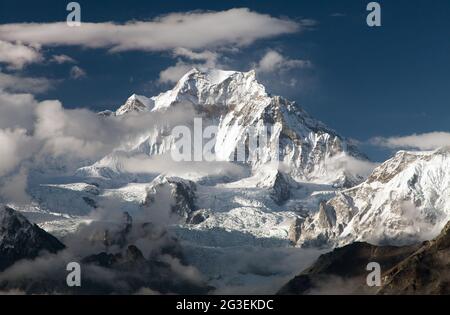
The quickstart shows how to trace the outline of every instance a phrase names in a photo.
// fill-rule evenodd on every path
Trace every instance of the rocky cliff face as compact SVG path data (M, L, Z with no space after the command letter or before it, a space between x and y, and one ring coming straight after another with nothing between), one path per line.
M30 223L23 215L8 207L0 207L0 271L4 270L12 265L16 262L23 259L34 259L43 252L56 253L66 247L57 239L40 228L36 225Z
M143 206L151 208L158 201L158 198L167 198L167 202L170 203L171 214L178 216L179 218L186 219L196 210L195 199L196 185L193 181L185 180L180 178L172 177L158 176L151 184L147 191L146 199Z
M450 221L438 237L431 241L409 246L396 247L390 246L377 246L366 243L353 243L321 256L312 266L290 281L280 290L278 294L323 294L327 293L346 294L450 294ZM369 287L366 282L366 278L369 272L365 267L372 262L378 262L381 267L381 287Z
M415 294L450 295L450 221L438 237L432 241L426 242L415 252L410 256L392 268L384 274L382 287L377 294Z

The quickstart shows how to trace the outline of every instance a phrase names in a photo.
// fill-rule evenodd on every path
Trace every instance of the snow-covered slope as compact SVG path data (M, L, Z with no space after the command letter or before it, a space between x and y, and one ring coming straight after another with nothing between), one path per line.
M356 241L366 241L379 244L402 244L431 239L437 235L450 218L450 148L444 148L431 152L412 152L400 151L392 158L376 168L367 180L358 186L342 192L327 202L321 204L319 212L301 223L298 243L305 245L341 245Z
M115 113L116 117L117 116L123 115L130 112L139 112L148 111L152 110L154 105L154 101L144 96L140 95L133 94L126 102L126 103L119 108Z
M152 98L134 95L129 98L125 105L121 106L114 114L119 117L130 112L165 112L170 108L194 107L196 116L204 117L203 128L213 124L218 127L214 149L215 159L219 161L236 161L236 152L246 152L245 157L239 161L251 166L254 172L268 163L280 162L287 173L297 180L303 180L337 184L341 186L351 186L362 181L365 174L346 166L354 160L365 161L365 156L359 152L355 146L319 121L315 120L296 104L278 96L273 96L266 92L265 87L258 82L254 71L242 72L217 70L201 71L194 69L183 76L173 89ZM120 167L120 160L124 155L145 154L150 156L170 153L174 148L175 139L169 131L156 128L147 134L140 136L141 141L134 145L134 149L124 152L117 150L101 161L81 170L82 174L96 176L110 172L115 173ZM260 135L260 139L267 135L267 141L257 140L261 147L256 156L249 148L249 137L256 134ZM193 117L187 117L188 127L192 127Z

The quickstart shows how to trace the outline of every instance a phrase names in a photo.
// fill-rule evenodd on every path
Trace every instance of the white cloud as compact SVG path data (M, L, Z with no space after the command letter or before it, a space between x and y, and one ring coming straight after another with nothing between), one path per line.
M414 134L409 136L395 137L391 137L387 138L379 137L370 140L371 143L378 146L394 149L402 148L407 149L433 150L442 147L450 146L450 132L429 132L431 133L418 134Z
M174 51L174 55L177 56L185 57L191 60L200 60L205 61L209 63L213 63L217 60L218 56L218 54L214 52L209 51L195 52L191 50L184 48L176 48Z
M18 43L14 43L0 40L0 63L6 63L10 69L22 69L26 65L32 63L38 62L44 60L38 49L34 47L28 46Z
M23 204L27 203L31 201L31 197L26 192L28 181L28 173L26 168L22 168L19 172L9 177L6 177L3 182L0 186L0 197L4 200L8 202L12 202L16 204Z
M260 73L268 73L281 70L287 70L297 68L310 68L312 65L310 61L308 60L290 59L282 55L278 52L273 50L269 50L262 58L256 66L256 70Z
M173 55L176 57L187 59L189 61L186 61L179 59L175 65L171 66L160 72L159 79L159 83L174 83L178 81L183 75L193 68L204 69L222 67L217 60L221 56L217 53L209 51L195 52L191 50L184 48L178 48L174 50Z
M71 63L76 63L76 61L71 57L63 54L61 55L55 55L51 57L50 62L53 62L58 64Z
M70 76L71 78L76 80L79 79L86 77L87 75L85 71L86 70L84 70L78 66L73 66L70 71Z
M18 168L24 165L31 168L47 168L56 166L60 169L71 171L89 162L93 162L105 156L122 143L131 143L142 134L155 127L159 123L179 125L185 123L188 118L194 116L194 109L189 107L178 108L163 114L157 113L149 113L137 115L128 115L119 119L102 118L94 112L84 109L77 109L71 110L65 109L59 101L47 101L39 102L30 94L16 94L0 89L0 146L1 150L0 167L0 177L5 175L12 176L11 172L17 172ZM21 85L20 80L16 84Z
M185 74L194 67L193 64L182 62L184 61L179 61L173 66L171 66L164 70L160 72L159 78L159 82L162 83L172 83L176 82Z
M8 24L0 25L0 39L8 41L20 41L27 44L39 44L45 46L61 46L66 45L93 48L107 48L113 51L127 51L131 50L158 51L172 50L181 47L194 50L228 46L242 46L250 44L259 39L301 31L311 25L311 20L306 20L295 22L290 20L272 17L269 15L253 12L246 8L240 8L223 11L213 12L200 12L174 13L159 17L149 21L130 21L124 24L108 23L90 23L84 22L80 28L68 27L66 23L36 23Z
M18 93L16 92L42 93L52 88L55 82L55 81L44 78L38 78L26 77L14 75L7 74L0 72L0 90Z
M342 170L350 174L360 176L366 179L378 165L379 167L379 163L375 163L368 160L361 160L348 155L344 153L337 155L327 159L326 163L326 167L329 172L332 173Z
M32 138L26 135L26 129L13 129L15 130L7 129L0 129L0 148L2 148L1 158L0 165L0 176L4 176L16 168L20 163L23 159L27 159L31 156L33 152L32 143Z
M31 94L12 94L5 92L0 89L0 129L14 129L18 128L25 129L28 131L30 131L34 121L34 113L35 107L38 103Z

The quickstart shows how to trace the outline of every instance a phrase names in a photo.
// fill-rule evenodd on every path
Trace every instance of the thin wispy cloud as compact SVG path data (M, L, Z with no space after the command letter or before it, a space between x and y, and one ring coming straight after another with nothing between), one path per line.
M287 70L297 68L311 68L312 64L310 60L291 59L282 55L282 54L274 50L269 50L262 58L259 62L255 67L258 72L263 73L272 72L282 70Z
M345 14L340 12L337 12L333 13L329 16L334 17L344 17L347 15Z
M407 136L393 137L377 137L370 140L370 143L373 145L384 147L392 149L410 149L429 150L433 150L442 147L450 146L450 132L429 132L431 133L415 134Z
M87 75L86 71L78 66L73 66L70 71L70 76L71 78L76 80L81 79L87 76Z
M221 54L214 52L208 50L199 52L195 52L191 50L184 48L178 48L173 51L174 57L178 58L176 64L167 68L160 72L159 79L158 81L161 83L174 83L178 81L183 75L193 68L205 69L210 68L223 67L217 62Z
M76 63L76 59L75 61L72 57L62 54L63 55L55 55L51 57L50 62L53 62L58 64L71 63Z
M166 51L182 47L195 50L232 45L243 46L250 44L260 39L302 31L311 25L311 20L295 21L273 17L269 15L257 13L245 8L237 8L224 11L212 12L198 12L174 13L158 17L150 21L132 21L122 24L112 22L102 23L92 23L84 22L81 27L68 27L66 23L25 23L0 25L0 39L6 41L20 41L27 44L39 44L45 46L81 46L87 48L106 48L113 52L126 51Z

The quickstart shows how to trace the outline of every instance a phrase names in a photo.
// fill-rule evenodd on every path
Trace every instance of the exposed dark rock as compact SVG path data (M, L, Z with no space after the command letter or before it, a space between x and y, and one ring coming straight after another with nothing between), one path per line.
M12 265L16 262L22 259L33 259L37 257L43 252L56 253L66 247L57 239L36 225L31 223L20 213L8 207L0 207L0 271L4 270Z
M202 209L194 212L190 214L186 222L189 224L195 225L199 224L203 222L209 218L209 214L207 210Z
M378 294L415 294L450 295L450 221L438 237L432 241L426 242L412 255L385 273L383 279L383 285Z
M334 226L336 222L336 213L333 207L329 206L326 201L321 201L319 207L318 224L320 228L325 229L330 228Z
M91 198L84 196L82 199L91 207L95 209L98 207L96 201Z
M279 294L298 294L319 293L322 291L338 293L375 293L375 291L366 285L366 277L368 273L366 269L367 265L371 262L376 262L380 264L382 270L387 270L395 265L407 257L416 250L418 246L404 247L380 247L365 243L353 243L353 244L337 249L329 253L320 256L312 266L290 281L279 291ZM343 286L347 283L351 288L337 287L336 286ZM331 288L328 286L335 286L335 288Z
M387 246L377 246L364 243L354 243L320 256L312 266L290 281L280 290L278 294L301 294L331 292L335 293L376 294L450 294L450 221L436 239L416 245L399 247ZM366 283L366 278L368 274L366 267L369 262L376 262L380 264L382 275L382 286L369 288Z
M301 228L304 221L304 220L300 218L296 218L294 222L291 225L289 229L288 236L289 241L294 245L297 244L301 234Z
M135 292L143 288L149 289L155 292L166 294L205 294L212 289L199 279L190 279L181 275L174 271L169 263L160 259L145 259L138 247L130 244L125 251L114 254L104 252L84 258L82 262L86 265L95 265L113 271L116 279L120 282L126 283L127 287L125 292L121 292L121 289L113 286L103 286L102 294L117 293ZM97 287L102 284L96 284L95 280L91 279L90 286Z
M152 186L148 189L146 199L144 202L144 206L151 207L154 202L157 195L161 193L168 192L170 196L173 200L174 204L171 208L172 213L177 215L182 218L187 219L192 212L196 210L195 199L196 201L196 185L194 182L175 177L168 177L160 176L153 181Z
M109 247L114 245L118 245L121 248L127 244L127 238L132 228L133 222L131 217L128 212L123 212L123 219L111 234L110 228L104 231L104 246Z
M278 205L282 205L283 204L290 198L291 194L289 179L288 180L287 175L280 173L282 172L277 172L270 194L272 198Z

